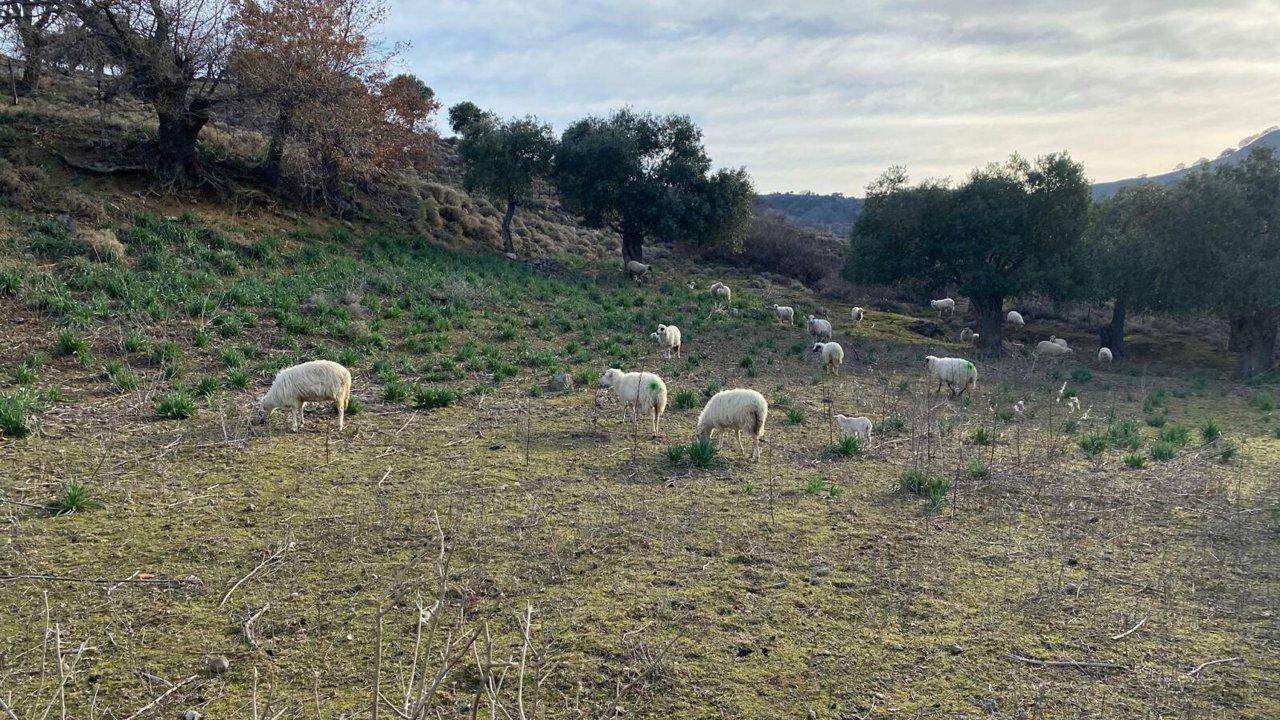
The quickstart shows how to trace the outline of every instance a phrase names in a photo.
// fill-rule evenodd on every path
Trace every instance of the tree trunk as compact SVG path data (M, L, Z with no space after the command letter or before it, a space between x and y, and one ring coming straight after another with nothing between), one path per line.
M1237 371L1240 376L1246 379L1269 370L1273 367L1280 313L1280 309L1268 308L1229 317L1230 331L1228 349L1237 354Z
M263 175L267 182L274 187L279 185L282 175L282 159L288 135L292 128L293 113L292 106L288 104L282 104L276 120L273 124L267 152L261 167Z
M501 226L501 233L504 244L504 252L514 254L515 248L511 231L511 225L516 209L516 204L514 199L508 199L506 209Z
M630 261L634 260L638 262L643 262L643 233L637 230L624 228L622 232L622 248L624 259L624 264Z
M186 102L186 88L162 95L155 104L159 121L156 145L156 169L163 177L179 185L192 185L199 179L199 165L196 150L196 144L199 133L209 119L208 104L202 97Z
M1003 327L1004 323L1003 300L1003 295L983 295L970 297L971 308L977 323L979 336L978 341L978 347L993 355L1001 355L1003 351Z
M1120 357L1126 354L1124 335L1127 315L1127 306L1125 300L1118 299L1113 302L1113 311L1110 323L1101 327L1098 332L1101 346L1109 348L1114 357Z
M45 43L38 30L28 24L27 28L19 27L17 32L23 57L23 68L21 77L17 84L17 94L24 96L30 96L35 94L38 89L42 75L44 60L44 47Z

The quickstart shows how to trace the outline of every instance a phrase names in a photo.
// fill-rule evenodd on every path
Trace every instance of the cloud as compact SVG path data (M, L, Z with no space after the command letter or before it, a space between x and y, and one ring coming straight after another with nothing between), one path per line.
M1017 152L1030 156L1067 149L1101 180L1162 171L1234 144L1238 139L1276 123L1274 83L1280 72L1273 39L1280 34L1280 5L1268 0L1134 0L1127 2L1008 0L980 3L965 0L841 2L674 2L629 3L484 0L431 2L393 0L388 35L413 44L402 62L432 85L447 105L466 99L507 116L535 114L561 128L578 117L627 105L651 111L688 113L703 127L709 151L719 166L747 166L761 190L808 189L856 194L889 165L905 165L913 177L962 176L972 168Z

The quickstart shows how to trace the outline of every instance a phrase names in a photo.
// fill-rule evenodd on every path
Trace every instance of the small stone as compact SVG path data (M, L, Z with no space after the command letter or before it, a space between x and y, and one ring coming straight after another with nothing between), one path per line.
M202 716L198 711L192 710L187 710L181 714L182 720L200 720Z
M354 641L354 637L351 633L347 633L345 637L346 641L350 642Z
M947 649L950 654L955 655L959 655L963 653L964 649L961 645L953 643L954 644L949 645Z
M517 254L512 252L504 253L504 255L509 259L514 261L519 259Z
M998 707L996 701L990 698L988 698L981 701L981 706L983 710L990 714L994 714L998 712Z
M574 381L568 373L561 372L555 374L548 386L551 391L565 391L572 390L574 385Z
M213 674L220 674L226 671L229 667L229 659L223 655L218 655L210 658L208 664L209 671Z

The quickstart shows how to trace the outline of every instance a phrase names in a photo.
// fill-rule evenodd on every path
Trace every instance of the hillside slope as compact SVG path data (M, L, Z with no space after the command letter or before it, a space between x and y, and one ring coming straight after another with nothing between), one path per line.
M765 193L758 196L759 203L779 213L790 221L800 226L823 230L841 237L847 237L851 232L853 224L864 202L860 198L846 197L841 194L830 194L826 195L809 192Z
M1280 128L1272 128L1237 149L1225 151L1216 158L1161 174L1097 183L1093 185L1093 194L1095 198L1103 198L1113 195L1122 188L1148 183L1166 185L1176 182L1203 164L1213 167L1238 163L1255 150L1261 148L1269 148L1280 153Z

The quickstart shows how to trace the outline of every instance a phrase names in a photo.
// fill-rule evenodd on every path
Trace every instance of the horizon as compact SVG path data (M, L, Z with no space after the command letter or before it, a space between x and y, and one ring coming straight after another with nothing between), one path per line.
M1280 4L1237 0L1212 5L1193 1L1109 3L997 2L977 9L955 0L923 0L895 6L867 1L852 10L830 1L796 7L771 1L743 10L721 0L693 3L655 2L630 8L591 3L445 0L426 17L407 0L392 0L385 31L391 41L411 43L396 67L415 73L432 86L445 108L467 99L504 117L534 115L552 124L557 133L576 118L628 106L645 111L688 114L701 128L715 167L747 167L760 193L806 191L860 197L866 185L891 165L904 165L913 180L962 177L974 168L1018 154L1031 157L1064 150L1083 163L1093 183L1162 173L1237 146L1242 139L1280 122L1271 90L1280 71L1271 40L1280 32Z

